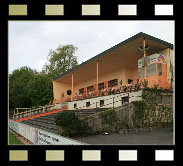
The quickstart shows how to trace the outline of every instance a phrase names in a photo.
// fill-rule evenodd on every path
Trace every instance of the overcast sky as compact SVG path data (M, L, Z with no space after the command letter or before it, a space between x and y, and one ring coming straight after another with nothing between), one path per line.
M174 21L10 21L9 24L9 73L12 73L12 71L23 66L28 66L40 72L43 66L47 61L47 57L50 49L56 49L60 45L72 44L79 48L75 54L78 58L79 63L83 62L96 55L115 45L132 36L140 32L143 32L166 41L174 44Z

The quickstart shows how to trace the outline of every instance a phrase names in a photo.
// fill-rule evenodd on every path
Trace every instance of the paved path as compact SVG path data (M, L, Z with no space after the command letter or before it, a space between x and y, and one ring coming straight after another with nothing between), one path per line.
M123 134L117 134L101 135L103 134L90 136L87 137L77 138L77 140L88 144L110 144L117 145L115 144L121 145L125 145L130 144L130 145L134 144L141 145L172 145L173 143L173 133L171 129L169 128L163 128L159 129L155 129L154 131L150 132L139 133Z

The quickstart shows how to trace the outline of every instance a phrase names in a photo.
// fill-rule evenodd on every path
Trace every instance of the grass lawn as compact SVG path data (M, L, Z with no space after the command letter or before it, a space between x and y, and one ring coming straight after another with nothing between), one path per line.
M9 133L9 145L18 145L16 144L21 145L22 145L24 144L20 142L15 136L15 135L10 132Z

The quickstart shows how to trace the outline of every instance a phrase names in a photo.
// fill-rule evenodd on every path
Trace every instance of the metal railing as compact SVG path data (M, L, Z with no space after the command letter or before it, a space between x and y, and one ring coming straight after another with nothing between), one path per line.
M13 119L17 119L31 116L32 115L33 115L46 112L46 111L50 111L52 106L53 107L56 105L54 104L52 105L41 106L29 108L15 108L13 116Z
M119 86L111 87L99 90L99 92L98 96L97 96L97 92L94 90L95 91L86 92L85 90L85 92L81 94L77 94L73 96L73 101L75 101L80 100L93 98L97 97L110 95L113 94L125 93L137 91L142 89L142 84L140 83L138 84L126 84L123 86ZM59 99L57 99L53 100L53 103L57 103L70 102L71 100L71 96L68 96L70 97Z

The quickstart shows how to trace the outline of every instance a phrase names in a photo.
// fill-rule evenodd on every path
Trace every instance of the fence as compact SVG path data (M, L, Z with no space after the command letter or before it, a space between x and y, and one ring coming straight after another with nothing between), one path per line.
M40 113L44 113L45 111L49 111L56 105L49 105L47 106L41 106L29 108L15 108L13 116L13 119L16 119L26 117Z

